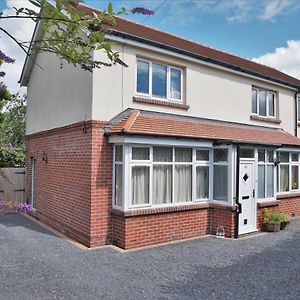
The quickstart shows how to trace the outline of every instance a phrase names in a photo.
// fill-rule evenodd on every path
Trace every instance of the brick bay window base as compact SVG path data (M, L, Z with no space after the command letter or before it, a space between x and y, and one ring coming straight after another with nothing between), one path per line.
M203 236L209 234L216 234L216 230L218 226L222 226L225 230L226 237L234 237L235 213L235 208L230 206L217 205L206 203L208 204L186 205L175 207L143 210L139 210L124 212L114 209L112 212L112 241L115 245L124 249L136 248L143 246L153 245Z
M36 211L36 217L47 224L89 247L99 246L111 243L111 219L110 212L111 208L112 156L112 148L104 134L104 122L89 121L78 123L64 127L50 130L27 136L27 167L28 171L27 182L27 201L33 204Z

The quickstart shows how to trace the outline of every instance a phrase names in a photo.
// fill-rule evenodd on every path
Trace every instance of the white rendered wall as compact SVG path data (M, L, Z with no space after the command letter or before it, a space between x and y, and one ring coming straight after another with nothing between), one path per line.
M91 119L92 103L92 73L83 70L79 68L64 62L62 68L60 60L53 54L42 53L37 55L36 63L33 68L27 90L28 101L27 112L27 122L26 135L50 129L64 126L82 121ZM42 70L39 65L43 68Z
M119 51L122 58L129 67L114 66L94 71L93 86L93 119L102 120L109 120L123 110L129 107L178 114L236 122L257 125L282 128L288 132L294 135L294 91L290 89L272 83L268 83L258 79L253 79L249 77L210 67L200 63L196 63L157 52L123 44L115 46L115 50ZM135 94L136 68L136 60L137 56L143 58L169 64L184 68L184 100L191 108L186 111L181 109L154 105L136 103L131 100ZM281 124L267 123L250 119L251 111L251 95L252 85L270 89L278 92L279 98L279 118L282 122ZM97 59L104 59L103 55L99 52L94 54Z

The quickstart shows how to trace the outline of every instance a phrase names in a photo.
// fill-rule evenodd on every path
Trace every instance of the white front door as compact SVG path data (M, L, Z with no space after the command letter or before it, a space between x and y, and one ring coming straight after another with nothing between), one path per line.
M256 231L256 223L257 211L256 204L257 206L255 195L255 183L254 176L255 178L254 169L254 162L250 161L240 161L240 172L239 195L239 201L241 205L241 212L239 216L239 235L248 233Z

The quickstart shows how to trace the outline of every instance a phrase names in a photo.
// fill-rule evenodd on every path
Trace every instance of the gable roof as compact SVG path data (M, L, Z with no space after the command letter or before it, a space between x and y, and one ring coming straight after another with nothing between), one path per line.
M278 146L295 146L300 147L300 139L288 133L281 129L241 124L222 121L217 121L192 117L182 116L163 113L159 113L135 109L128 109L118 116L111 120L110 126L107 130L107 135L140 135L199 139L204 139L219 142L224 142Z
M235 55L231 54L185 39L169 33L133 22L123 18L116 17L117 20L116 25L111 28L111 34L125 37L129 39L148 44L189 56L208 62L215 64L237 71L245 73L295 88L300 88L300 80L295 78L275 69ZM86 13L91 13L96 10L79 3L76 6L79 11Z

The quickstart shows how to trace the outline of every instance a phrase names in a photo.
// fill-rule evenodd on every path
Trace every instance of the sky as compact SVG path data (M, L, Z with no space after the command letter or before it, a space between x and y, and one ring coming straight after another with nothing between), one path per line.
M156 11L154 16L130 15L123 16L137 22L169 32L214 48L227 52L271 66L300 79L300 32L299 28L300 10L300 0L143 0L139 1L133 0L112 0L114 10L118 11L122 6L128 9L135 7L145 7ZM7 54L15 58L17 62L13 65L7 65L3 68L7 74L4 81L12 91L18 91L19 87L17 83L24 60L24 55L16 45L0 33L0 49ZM28 20L16 21L0 20L0 25L7 29L22 41L30 41L34 24ZM30 5L27 0L0 0L0 10L7 14L12 14L14 6ZM105 9L110 1L99 0L85 0L86 4L92 7Z

